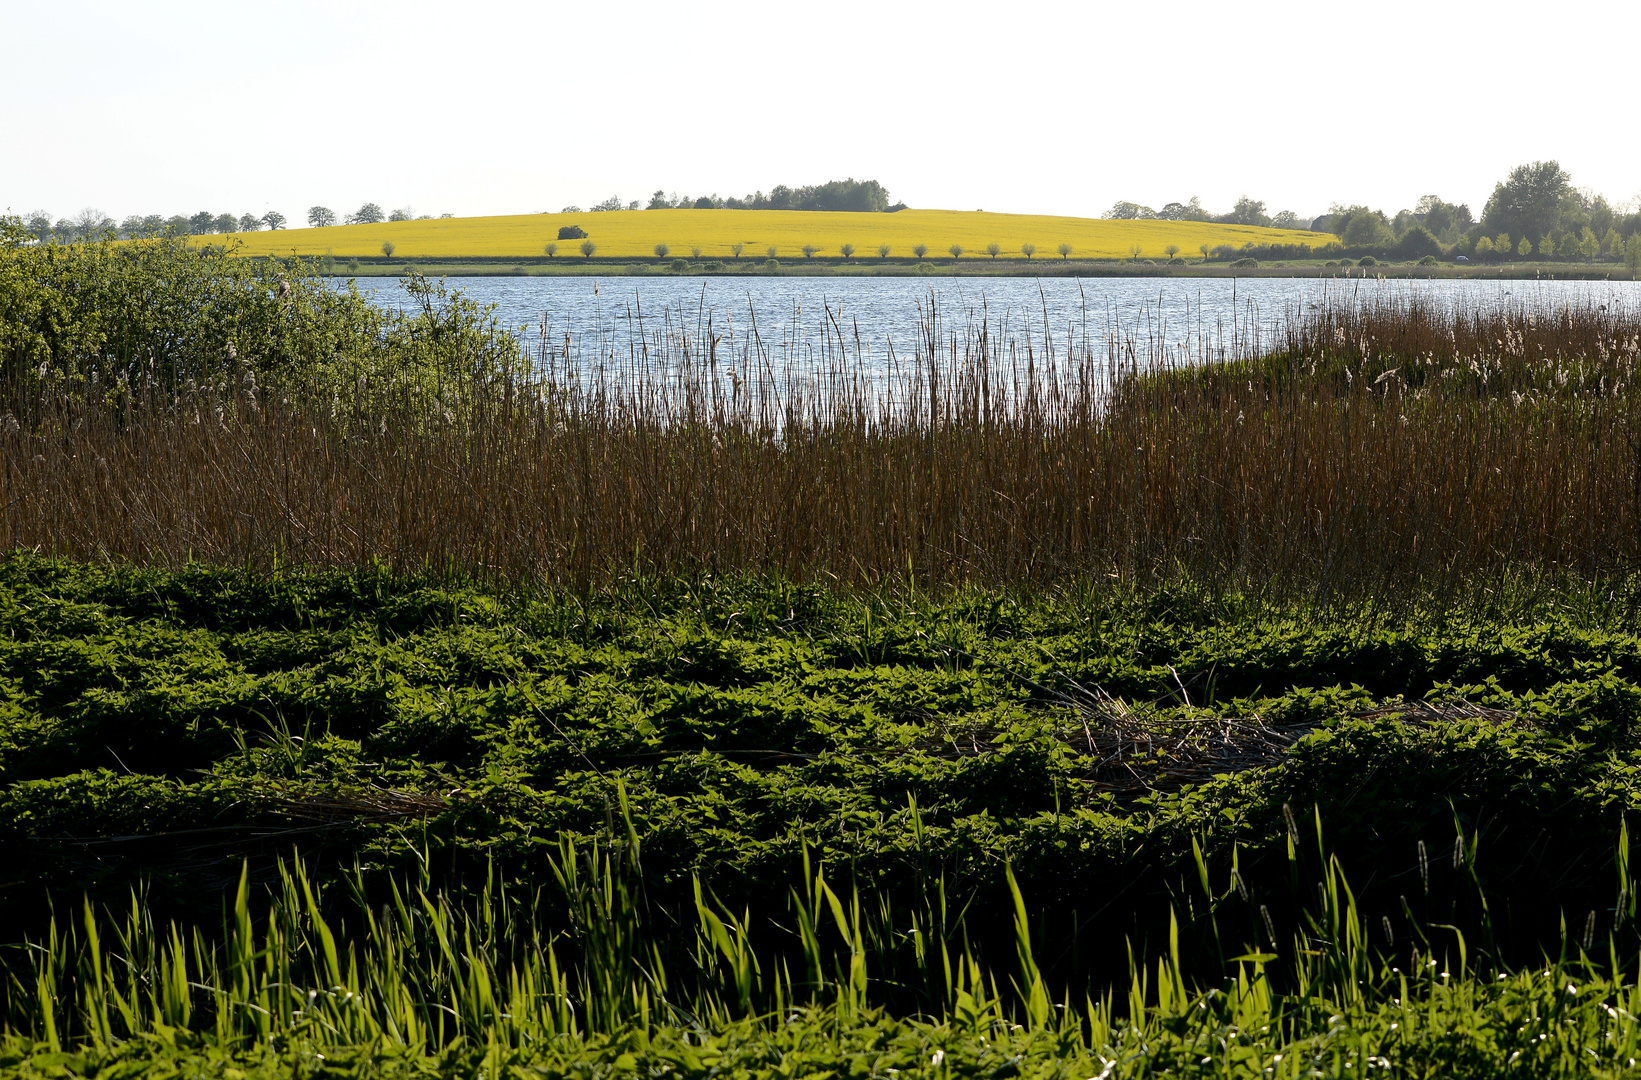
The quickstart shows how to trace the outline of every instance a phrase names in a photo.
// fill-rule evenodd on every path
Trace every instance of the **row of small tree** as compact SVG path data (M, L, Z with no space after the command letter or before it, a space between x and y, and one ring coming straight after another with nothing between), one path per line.
M652 249L656 258L665 259L673 252L667 243L657 243ZM812 258L826 249L816 245L806 244L799 249L805 258ZM839 254L846 260L854 257L858 252L856 245L845 243L839 247ZM578 246L582 255L590 259L596 251L596 245L590 240L585 240ZM920 260L929 256L930 248L924 244L918 244L910 249L912 255ZM1002 245L992 242L983 249L984 253L994 259L1003 253ZM959 259L968 251L962 245L955 244L948 246L947 253L955 260ZM1029 261L1039 252L1035 245L1028 243L1020 246L1020 253ZM735 261L746 255L747 244L735 243L729 247ZM1055 251L1065 260L1076 250L1070 244L1060 243ZM893 247L887 243L877 246L876 253L880 259L887 259L893 252ZM554 258L562 249L557 242L545 244L544 251L549 258ZM779 247L772 245L766 248L765 255L770 260L778 259ZM704 251L698 246L689 249L693 258L700 259ZM1180 251L1178 245L1170 245L1167 249L1170 259Z
M1198 197L1194 196L1186 203L1169 202L1159 210L1129 201L1118 201L1102 216L1112 220L1156 220L1201 222L1300 230L1311 228L1311 224L1289 209L1271 215L1266 212L1266 202L1244 195L1237 200L1230 211L1216 215L1203 207Z
M379 204L368 202L354 212L346 215L339 221L336 213L328 207L316 205L309 208L307 218L308 225L315 228L330 227L340 224L376 224L385 221L394 222L414 220L432 220L434 215L416 213L411 207L405 207L385 213ZM442 219L455 217L450 213L444 213L437 216Z
M50 211L38 210L23 216L24 229L38 242L63 244L94 241L108 238L129 239L144 239L170 235L202 235L286 228L287 219L274 210L260 216L247 213L239 216L201 211L190 216L131 215L118 222L100 210L88 208L69 218L54 219Z
M288 219L275 210L260 215L200 212L190 215L131 215L118 222L100 209L87 208L71 217L57 219L47 210L33 211L22 218L25 230L36 242L66 244L111 239L146 239L164 236L211 235L285 229ZM387 221L426 220L432 215L417 215L409 206L385 213L379 204L366 203L356 211L339 218L335 212L324 206L309 207L307 221L310 227L327 227L339 224L369 224ZM452 218L453 214L445 213L439 217Z
M1496 237L1480 236L1471 249L1475 257L1560 259L1564 260L1582 258L1592 261L1603 257L1618 261L1631 261L1631 256L1641 256L1641 234L1633 235L1626 240L1615 227L1609 228L1605 237L1598 238L1590 227L1586 226L1577 232L1570 230L1561 234L1559 239L1548 233L1535 242L1524 236L1513 240L1509 233L1501 233Z

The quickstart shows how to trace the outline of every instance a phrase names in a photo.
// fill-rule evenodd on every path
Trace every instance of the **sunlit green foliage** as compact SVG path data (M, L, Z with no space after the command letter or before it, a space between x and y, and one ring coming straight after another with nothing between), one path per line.
M413 387L413 399L457 392L457 384L499 373L517 360L516 344L485 308L415 276L406 280L409 310L389 310L369 302L352 288L332 288L309 260L246 260L226 257L223 251L191 249L179 238L118 244L24 246L0 242L0 407L23 416L29 397L47 386L121 400L121 396L155 390L167 395L213 387L230 402L254 388L286 394L315 393L325 400L400 396Z
M263 907L244 873L212 934L152 919L142 899L60 920L8 958L0 1062L18 1075L363 1075L758 1076L907 1074L932 1077L1357 1076L1634 1075L1641 988L1626 981L1613 933L1604 960L1592 959L1593 925L1578 942L1562 930L1560 955L1511 972L1474 955L1461 927L1420 922L1404 904L1405 968L1397 966L1321 836L1289 835L1289 871L1319 877L1300 917L1277 931L1266 909L1239 946L1233 911L1250 903L1234 863L1222 892L1205 858L1168 907L1167 937L1129 959L1127 977L1099 996L1057 991L1038 959L1056 945L1035 929L1026 898L1005 867L1013 947L985 957L971 943L971 909L949 907L943 888L923 882L916 903L899 909L833 886L824 866L797 882L784 909L785 935L694 883L694 905L670 912L651 903L641 886L643 854L621 804L626 836L609 852L563 843L549 862L553 880L545 889L515 895L491 872L479 888L453 895L433 887L425 860L415 876L389 879L377 904L360 874L327 892L300 863L280 865ZM1195 979L1182 962L1182 938L1212 939L1217 971ZM1635 888L1622 831L1617 858L1618 916L1633 923ZM1458 833L1452 862L1481 901L1473 835ZM925 998L914 1016L899 1020L880 1003L917 986ZM1494 924L1485 910L1478 926L1485 940Z
M264 871L296 845L325 865L408 870L428 846L441 879L494 866L510 880L537 883L563 836L611 842L617 786L626 792L653 896L685 901L691 875L744 904L780 905L805 849L869 887L893 890L939 873L962 895L995 890L1005 860L1055 926L1075 929L1098 909L1102 933L1058 977L1109 975L1121 934L1156 934L1158 913L1197 839L1215 859L1241 848L1245 875L1282 874L1283 805L1319 808L1346 859L1411 874L1417 842L1449 843L1455 814L1485 834L1536 838L1490 851L1487 866L1513 880L1514 921L1500 954L1532 955L1565 909L1588 910L1608 889L1601 869L1624 809L1641 803L1641 776L1629 734L1641 696L1641 650L1628 591L1549 590L1461 614L1283 607L1180 588L1019 597L971 592L937 600L912 591L844 595L777 582L637 580L587 598L357 574L91 568L17 554L4 562L0 592L0 813L15 879L115 896L144 875L161 910L198 910L197 883L229 881L247 855ZM1367 892L1376 914L1398 911L1394 885ZM27 892L10 892L0 902L31 911Z

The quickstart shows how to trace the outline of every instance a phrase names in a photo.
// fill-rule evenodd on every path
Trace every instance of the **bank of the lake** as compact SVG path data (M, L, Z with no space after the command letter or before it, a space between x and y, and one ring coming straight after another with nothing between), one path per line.
M1252 265L1196 261L1178 265L1144 262L1043 259L940 259L936 261L822 258L768 261L759 259L721 260L588 259L571 257L513 259L482 257L419 260L379 257L350 258L318 257L320 272L333 277L397 277L413 271L432 277L613 277L791 276L859 278L864 277L1193 278L1403 278L1477 280L1638 280L1628 268L1618 262L1525 262L1502 264L1460 264L1376 263L1364 267L1355 262L1276 262Z

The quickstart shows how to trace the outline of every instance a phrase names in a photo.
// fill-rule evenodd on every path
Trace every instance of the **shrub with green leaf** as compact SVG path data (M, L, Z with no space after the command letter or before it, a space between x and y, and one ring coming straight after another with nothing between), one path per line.
M518 345L487 308L411 273L403 280L410 310L389 309L365 299L354 287L334 288L311 261L245 259L189 247L179 238L118 243L0 247L0 409L22 416L36 409L41 393L107 400L115 405L135 394L169 396L206 389L229 408L249 406L256 391L368 406L373 401L430 401L458 396L465 385L498 377L518 364Z

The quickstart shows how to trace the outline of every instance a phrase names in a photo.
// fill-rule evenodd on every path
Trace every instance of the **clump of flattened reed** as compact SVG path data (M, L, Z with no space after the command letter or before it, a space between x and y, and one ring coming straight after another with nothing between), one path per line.
M366 410L294 393L250 408L224 383L181 395L131 394L115 410L43 392L26 423L0 419L0 542L84 558L346 566L380 560L404 569L441 567L581 589L626 572L746 572L862 584L901 581L1042 587L1108 574L1138 580L1182 574L1234 587L1362 596L1516 570L1592 573L1631 565L1641 536L1641 450L1632 373L1641 345L1641 318L1591 305L1538 314L1512 309L1445 309L1390 301L1330 306L1293 319L1271 353L1240 346L1214 365L1135 338L1056 345L999 336L985 322L949 333L929 314L915 351L875 370L840 325L820 358L778 369L755 333L728 347L721 329L676 326L592 357L545 345L533 373L454 388L434 406L377 395Z

